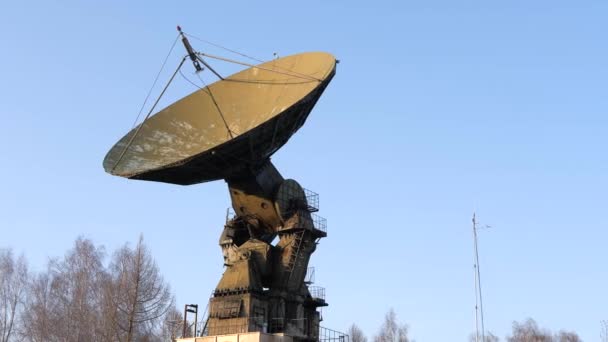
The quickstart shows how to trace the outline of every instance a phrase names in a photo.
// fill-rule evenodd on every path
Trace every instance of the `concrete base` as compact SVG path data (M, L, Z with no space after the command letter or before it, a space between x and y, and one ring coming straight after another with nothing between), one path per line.
M282 334L272 334L257 332L251 332L247 333L243 333L211 336L176 339L176 342L292 342L295 340L290 336L286 336Z

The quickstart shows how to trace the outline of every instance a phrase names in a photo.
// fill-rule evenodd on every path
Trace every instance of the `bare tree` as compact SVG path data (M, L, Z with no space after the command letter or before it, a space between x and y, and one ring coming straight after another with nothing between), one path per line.
M162 324L161 331L161 337L163 341L173 341L177 338L181 336L182 332L183 316L182 312L174 306L169 309L165 317Z
M485 341L483 342L498 342L500 341L499 337L495 335L491 332L487 332L485 336Z
M28 281L28 274L27 263L22 255L15 261L11 250L0 250L0 342L8 342L16 339L17 331L21 328L20 323L20 312L22 308L25 297Z
M385 315L385 319L381 328L377 336L373 337L375 342L410 342L408 336L408 326L404 324L400 324L398 323L395 311L391 308Z
M73 248L66 253L63 259L53 259L49 261L46 271L34 276L29 287L27 302L28 310L23 313L23 321L28 323L22 333L23 338L30 341L112 341L113 339L104 338L102 303L103 297L102 285L107 276L103 263L104 249L94 245L89 239L79 238L75 241Z
M0 251L0 342L22 340L36 342L56 341L67 342L91 341L102 342L127 341L162 341L161 324L168 309L173 306L173 298L155 263L141 238L135 248L131 249L126 245L115 253L109 267L104 266L105 249L84 238L78 238L62 259L50 259L46 270L32 277L29 282L25 260L21 258L15 262L10 252ZM19 326L18 322L28 322ZM20 309L27 306L27 310Z
M143 242L143 237L141 237L133 250L127 244L116 252L110 266L113 282L111 293L112 300L116 308L116 323L120 331L116 340L129 342L136 340L142 340L158 327L161 319L173 305L174 301L169 288L163 279L156 264L147 248Z
M553 342L553 337L550 332L544 329L539 328L536 322L533 319L529 318L523 323L513 322L512 329L512 336L506 338L508 342Z
M541 329L533 319L529 318L523 323L513 322L513 327L512 336L506 338L508 342L580 342L582 341L576 333L563 330L554 335L547 329Z
M349 329L348 332L349 337L351 342L367 342L367 338L363 332L356 324L352 324Z
M555 342L582 342L581 338L575 333L573 332L564 331L560 331L555 337Z
M50 272L44 272L33 277L28 287L26 305L29 309L23 312L22 317L22 321L27 323L22 331L22 335L25 340L35 342L44 342L52 339L50 338L53 326L58 323L53 311L53 298L51 294L51 281Z
M99 308L101 304L101 285L105 276L105 270L103 266L103 260L105 253L103 247L96 247L90 239L78 238L75 242L73 249L69 251L61 262L51 263L52 281L51 286L52 294L56 300L55 304L58 311L53 313L64 322L58 326L53 327L59 338L66 341L90 341L99 340L99 332L98 328L101 314Z
M73 248L68 251L63 259L56 259L49 261L46 273L42 273L35 278L30 287L30 297L28 305L27 320L29 326L26 334L30 340L36 341L43 340L80 341L102 341L103 332L99 328L102 315L100 309L102 294L99 287L106 276L103 265L104 251L102 247L95 246L92 241L79 237L75 242Z

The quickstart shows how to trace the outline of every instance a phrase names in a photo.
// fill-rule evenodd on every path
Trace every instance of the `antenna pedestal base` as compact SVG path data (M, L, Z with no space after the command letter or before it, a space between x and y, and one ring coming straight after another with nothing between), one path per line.
M185 338L181 338L174 340L177 342L219 342L217 338L221 336L221 342L293 342L297 340L292 337L282 334L273 334L261 332L247 332L245 333L238 333L228 334L217 336L210 336Z
M320 238L327 236L325 231L316 227L311 212L314 207L307 202L305 192L298 183L292 180L284 180L269 162L260 174L266 176L229 183L236 216L228 221L220 239L226 269L209 302L209 316L203 327L203 335L220 335L250 332L263 332L288 335L303 341L317 341L319 336L319 325L321 318L317 308L326 305L323 288L312 286L305 282L309 260ZM275 225L269 224L264 217L271 217L279 222ZM278 234L279 240L274 246L271 242Z

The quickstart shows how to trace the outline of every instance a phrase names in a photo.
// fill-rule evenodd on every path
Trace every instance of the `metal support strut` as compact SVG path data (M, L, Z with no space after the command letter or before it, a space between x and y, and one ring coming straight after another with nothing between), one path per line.
M202 71L203 69L200 65L197 56L194 51L187 38L184 34L180 26L177 26L177 29L181 37L181 40L187 52L189 57L193 63L197 73Z
M183 32L180 26L177 26L177 29L181 37L182 42L196 70L196 74L204 70L203 69L200 64L201 63L221 80L225 79L205 61L202 58L199 53L195 52L191 45L189 41Z

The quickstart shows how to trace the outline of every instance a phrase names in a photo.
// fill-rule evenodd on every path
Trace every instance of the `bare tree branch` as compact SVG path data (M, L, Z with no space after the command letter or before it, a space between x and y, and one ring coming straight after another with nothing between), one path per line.
M384 322L377 336L374 337L374 342L410 342L408 335L408 326L405 324L400 324L398 323L395 311L392 308L386 313Z
M367 342L367 338L363 332L356 324L352 324L348 330L348 334L350 338L350 342Z
M16 340L18 330L22 328L22 323L20 315L25 298L29 275L25 259L22 255L15 261L11 250L0 250L0 342L6 342Z
M110 271L114 280L113 301L117 307L119 326L122 331L120 340L130 342L145 334L149 334L151 328L161 325L159 319L163 317L173 305L174 301L168 285L163 280L158 268L149 251L143 242L143 237L141 237L133 250L127 244L116 252L110 266Z

